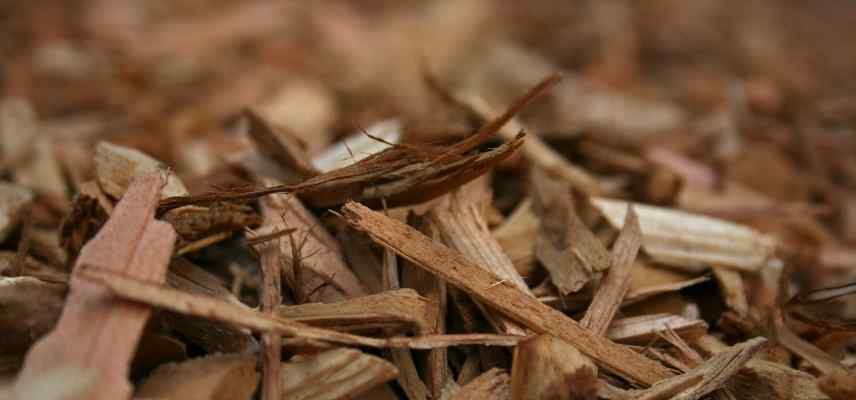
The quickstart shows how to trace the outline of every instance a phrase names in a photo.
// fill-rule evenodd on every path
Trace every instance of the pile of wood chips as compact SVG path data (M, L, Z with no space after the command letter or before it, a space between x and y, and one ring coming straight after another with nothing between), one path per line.
M17 3L0 13L0 304L0 399L760 399L855 399L856 393L856 48L850 37L856 5L837 1L660 1L612 0L501 2L475 0L316 2L213 0L148 1L61 0Z

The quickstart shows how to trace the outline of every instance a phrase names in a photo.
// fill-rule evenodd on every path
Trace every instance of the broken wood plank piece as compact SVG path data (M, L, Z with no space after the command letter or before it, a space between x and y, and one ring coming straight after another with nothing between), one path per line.
M502 279L475 265L456 252L436 243L409 226L388 218L357 203L349 202L341 210L347 223L354 228L366 233L377 243L392 249L401 256L500 311L536 332L552 334L572 344L591 358L601 367L631 381L650 385L673 374L659 364L605 338L596 336L562 313L551 308L512 285L495 285Z
M298 198L288 194L275 194L264 198L261 202L264 226L256 231L256 235L264 235L286 229L295 230L279 240L277 248L270 256L277 259L270 262L282 263L286 282L291 288L297 302L335 302L367 294L365 287L347 264L339 244L320 222L303 204ZM264 180L267 185L272 180Z
M499 368L494 368L485 372L462 387L450 397L450 400L507 400L511 399L511 391L509 381L510 379L508 374Z
M448 197L449 205L435 207L429 215L429 221L438 230L443 242L452 249L456 250L473 263L496 275L502 279L496 283L513 285L524 292L529 292L529 288L499 244L491 235L483 218L477 204L467 203L462 199L464 193L460 189ZM525 329L512 320L498 313L483 306L478 302L488 320L499 333L525 335Z
M662 398L657 395L658 392L673 392L675 388L683 386L680 382L699 381L673 395L664 397L679 400L697 400L718 389L722 388L732 376L738 373L741 369L764 344L767 339L756 337L745 342L737 344L711 358L689 372L672 378L667 379L648 389L640 397L648 399ZM700 375L701 379L697 380Z
M773 257L777 244L773 238L747 227L717 219L648 205L634 204L634 208L638 216L642 234L642 248L656 262L700 273L710 265L715 265L749 271L756 271L763 267ZM593 198L590 203L598 209L613 227L620 229L626 216L627 202L603 198Z
M132 389L128 379L129 365L150 312L147 306L115 301L108 290L92 282L81 278L80 273L87 265L128 275L149 282L163 284L176 237L174 230L169 224L153 220L164 178L160 173L137 178L117 206L112 216L94 238L83 247L77 261L70 285L71 290L56 328L32 347L17 382L22 385L44 373L55 369L71 367L95 371L99 379L88 395L91 399L112 399L129 397Z
M197 358L177 363L169 363L161 365L142 381L136 394L137 398L166 398L204 400L250 400L258 385L259 375L256 371L256 357L252 355L222 354L216 354Z
M587 328L597 335L605 335L613 319L622 303L630 285L631 271L641 243L641 235L638 218L633 210L632 206L628 206L625 222L620 234L613 246L611 254L611 266L601 281L593 300L580 323L583 327Z
M594 278L596 274L609 268L610 256L603 244L593 234L576 213L573 202L571 186L556 180L542 170L534 169L531 174L532 182L533 209L540 219L540 228L535 239L535 255L549 272L553 282L563 296L577 291Z
M276 332L284 336L305 341L318 341L345 345L364 346L378 348L399 348L426 349L465 345L514 346L525 337L510 335L480 334L428 335L409 337L378 338L359 336L311 326L301 323L271 316L212 297L188 293L107 271L101 268L83 266L79 274L81 278L102 285L114 295L124 299L166 309L175 312L202 318L229 323L263 333Z
M529 399L595 399L598 390L597 369L590 359L575 348L562 340L550 335L538 335L521 342L516 348L512 366L511 385L512 399L518 400Z
M312 355L297 355L287 362L283 363L281 372L282 394L282 399L331 400L350 399L393 379L398 375L397 369L390 363L381 358L367 354L355 349L338 348Z

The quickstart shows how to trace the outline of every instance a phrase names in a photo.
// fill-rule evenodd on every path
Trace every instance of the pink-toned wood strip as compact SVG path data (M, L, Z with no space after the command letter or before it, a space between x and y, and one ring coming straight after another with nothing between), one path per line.
M44 372L65 368L89 371L97 376L96 383L80 398L93 399L125 399L130 397L133 388L127 379L130 364L144 326L150 315L149 307L115 299L107 289L77 276L77 272L72 274L69 295L59 321L54 330L35 344L28 354L17 385L33 384ZM85 264L117 272L139 279L159 284L164 282L176 235L171 225L153 219L164 177L151 175L136 179L117 206L112 216L94 238L84 246L76 263L76 271Z

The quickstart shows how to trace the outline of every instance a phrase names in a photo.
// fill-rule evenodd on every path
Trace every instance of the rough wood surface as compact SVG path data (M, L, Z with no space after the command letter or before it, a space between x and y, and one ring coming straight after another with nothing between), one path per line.
M356 229L366 232L373 240L396 251L400 255L488 304L536 332L552 334L574 345L605 369L641 384L650 385L672 375L664 367L624 347L592 334L570 318L529 296L515 287L501 283L501 278L476 266L457 253L432 241L412 228L384 216L356 203L348 203L342 208L342 212L349 224Z
M504 400L511 399L511 393L508 374L501 370L495 368L487 371L471 381L450 397L450 400Z
M392 364L378 357L363 353L358 350L340 348L313 355L297 356L283 364L281 374L282 392L282 399L313 399L326 400L349 399L361 394L396 377L398 372Z
M539 335L520 343L515 350L511 379L511 385L512 399L518 400L527 399L596 399L598 386L597 375L597 369L591 360L574 347L553 336L547 335Z

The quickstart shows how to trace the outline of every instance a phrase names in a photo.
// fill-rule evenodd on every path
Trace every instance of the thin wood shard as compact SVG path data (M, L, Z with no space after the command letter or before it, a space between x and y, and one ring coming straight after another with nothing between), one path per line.
M136 394L137 398L161 398L199 400L250 400L258 386L259 374L255 371L257 358L251 355L218 354L175 363L163 364L152 372L141 384Z
M549 272L553 282L563 295L578 291L598 273L610 267L610 257L608 251L583 222L576 213L572 199L571 187L552 178L545 172L535 169L532 174L533 207L540 220L540 227L535 240L535 255Z
M449 400L506 400L511 399L511 391L509 381L509 375L501 369L494 368L482 374L468 383L451 396Z
M641 242L641 235L638 218L630 205L625 222L620 234L613 247L611 254L611 266L602 280L593 300L580 323L597 335L605 335L630 286L631 271Z
M305 399L332 400L352 398L393 379L398 375L397 369L390 363L381 358L363 353L359 350L339 348L313 355L301 356L296 356L282 365L281 378L283 392L282 399Z
M659 364L609 340L593 334L560 312L551 308L512 285L496 284L501 278L477 266L456 252L436 243L410 227L351 201L342 208L342 214L349 225L366 233L377 243L394 250L398 254L456 287L466 292L536 332L552 334L572 344L603 368L635 382L650 385L673 374Z
M549 335L539 335L522 342L518 345L515 351L512 369L511 383L512 399L596 399L598 390L597 369L590 359L584 355L580 351L557 338Z
M641 316L624 318L613 321L606 333L607 337L617 342L640 345L647 345L661 333L670 330L674 331L678 336L688 342L693 342L708 333L708 326L705 321L698 319L690 319L678 315L664 314L649 314Z
M716 265L750 271L756 271L763 267L773 255L776 248L776 240L750 228L717 219L664 208L638 204L633 205L638 216L642 234L642 246L646 253L656 262L701 272L710 265ZM606 218L613 227L621 228L626 217L627 202L603 198L593 198L592 203Z
M96 371L99 377L97 384L88 395L91 399L113 399L130 397L131 386L127 379L131 359L150 312L147 306L115 301L108 290L79 276L86 265L128 275L148 282L163 283L176 236L170 224L153 220L159 195L164 183L162 175L148 175L134 181L108 221L92 240L82 248L70 285L71 290L56 328L32 347L18 381L21 385L45 372L59 368L72 367Z

